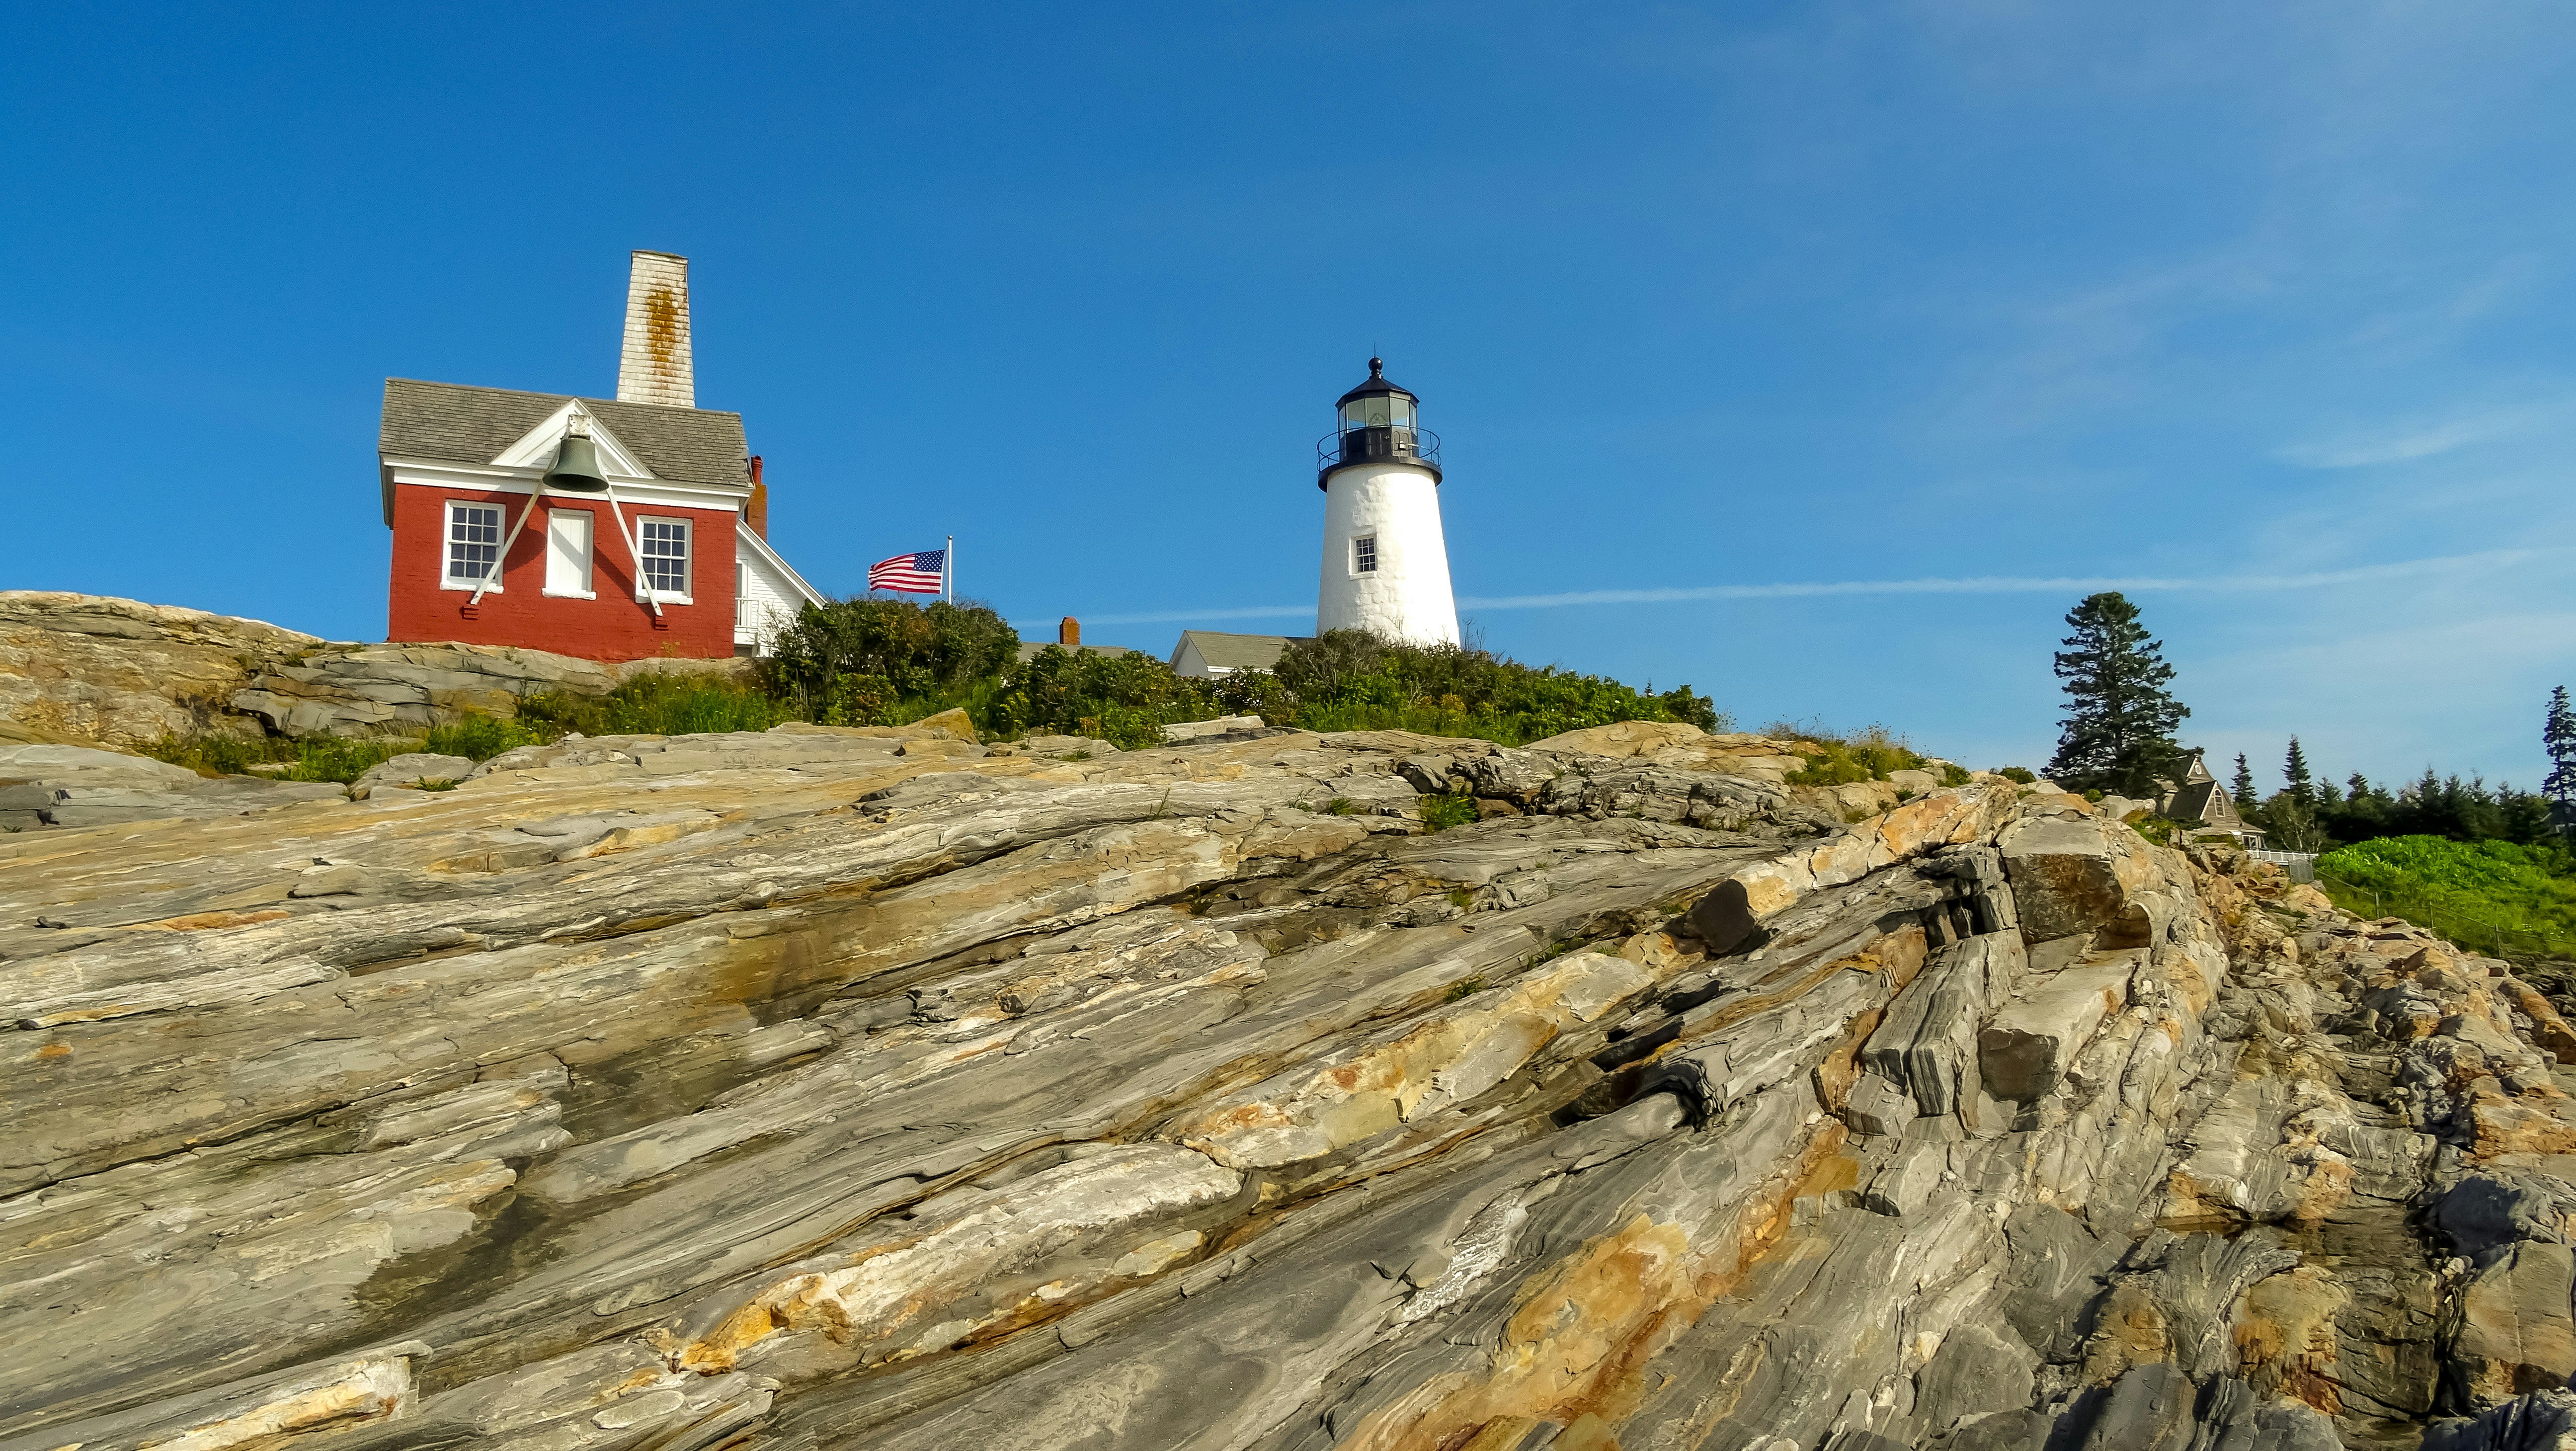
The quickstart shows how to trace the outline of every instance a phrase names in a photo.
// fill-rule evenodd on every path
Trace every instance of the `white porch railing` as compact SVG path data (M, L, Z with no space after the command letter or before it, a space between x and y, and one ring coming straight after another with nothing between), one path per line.
M2245 853L2251 859L2282 865L2293 882L2313 883L2315 879L2314 864L2318 854L2264 850L2251 850Z

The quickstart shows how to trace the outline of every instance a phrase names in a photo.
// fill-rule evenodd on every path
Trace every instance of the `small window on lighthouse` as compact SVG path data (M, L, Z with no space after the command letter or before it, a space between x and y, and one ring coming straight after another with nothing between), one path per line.
M1352 545L1352 568L1354 573L1372 573L1377 571L1377 541L1374 535L1354 537Z

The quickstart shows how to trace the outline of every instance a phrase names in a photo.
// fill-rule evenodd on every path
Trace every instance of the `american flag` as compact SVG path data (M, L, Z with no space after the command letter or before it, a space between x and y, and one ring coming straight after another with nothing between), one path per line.
M886 559L871 566L868 573L867 588L903 592L937 594L943 589L946 550L940 549L903 554Z

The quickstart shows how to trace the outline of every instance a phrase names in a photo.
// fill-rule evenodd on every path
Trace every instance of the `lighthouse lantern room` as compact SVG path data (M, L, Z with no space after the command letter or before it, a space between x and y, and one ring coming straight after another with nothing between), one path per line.
M1441 477L1438 437L1419 426L1417 396L1384 378L1382 359L1370 358L1370 378L1337 400L1337 428L1318 445L1318 486L1326 493L1326 518L1317 620L1318 632L1358 627L1392 640L1415 644L1460 643L1439 504Z

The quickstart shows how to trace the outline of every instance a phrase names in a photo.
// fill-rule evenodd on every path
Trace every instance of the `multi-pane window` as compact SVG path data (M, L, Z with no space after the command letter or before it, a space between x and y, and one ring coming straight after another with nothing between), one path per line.
M683 520L645 518L638 521L641 538L641 555L646 589L660 595L686 597L689 593L689 523Z
M1377 542L1373 534L1355 537L1352 545L1353 569L1354 573L1368 573L1377 571Z
M448 506L448 529L446 582L471 588L492 575L500 549L502 525L501 508L452 502Z

